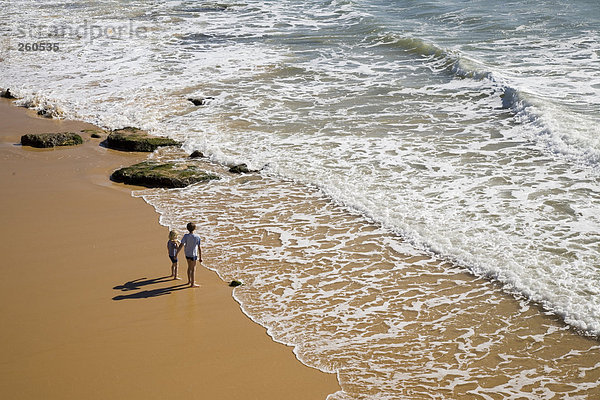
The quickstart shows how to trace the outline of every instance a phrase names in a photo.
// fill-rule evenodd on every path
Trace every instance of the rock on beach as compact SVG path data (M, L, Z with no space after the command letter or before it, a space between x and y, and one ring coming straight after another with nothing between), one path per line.
M83 140L80 135L72 132L64 132L60 133L52 133L32 134L28 134L21 136L21 144L24 146L29 146L39 148L50 148L58 146L69 146L82 144Z
M167 146L178 146L182 143L166 137L161 137L151 136L146 132L137 128L131 127L127 127L122 129L112 131L108 136L105 143L108 148L125 151L146 152L154 152L158 147Z
M205 182L216 179L221 179L217 175L209 173L199 169L196 165L167 162L145 161L133 165L116 170L111 174L111 179L116 182L153 188L179 188L200 182Z

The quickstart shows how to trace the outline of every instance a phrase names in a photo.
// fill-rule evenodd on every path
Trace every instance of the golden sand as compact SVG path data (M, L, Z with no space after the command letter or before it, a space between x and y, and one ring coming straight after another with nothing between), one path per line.
M197 276L200 289L182 287L183 281L169 280L170 264L166 252L167 230L158 224L157 215L143 200L130 197L131 188L110 182L108 178L113 169L144 159L144 155L117 152L99 146L100 140L83 133L85 144L75 147L39 150L16 145L24 133L74 131L95 128L79 122L49 120L38 117L33 112L12 106L7 99L0 100L1 217L2 235L0 247L3 258L0 290L2 358L0 362L0 396L5 399L165 399L321 399L338 390L336 377L307 367L296 360L290 348L273 342L262 328L245 317L231 296L231 289L212 272L200 266ZM184 262L180 260L180 275L185 276Z

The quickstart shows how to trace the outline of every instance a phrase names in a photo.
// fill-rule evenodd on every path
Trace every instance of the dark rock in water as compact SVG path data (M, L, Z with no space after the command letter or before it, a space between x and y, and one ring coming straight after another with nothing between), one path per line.
M98 129L85 129L80 132L87 133L89 133L91 138L102 138L102 134L105 134L106 132L102 130Z
M0 97L10 99L15 99L15 98L10 91L10 89L8 88L5 90L0 90Z
M153 188L159 187L164 188L179 188L200 182L204 182L215 179L220 179L217 175L211 174L201 170L195 165L179 164L171 162L163 163L152 161L146 161L114 171L111 176L112 181Z
M258 170L250 170L246 164L244 163L240 164L234 165L229 168L229 172L238 174L253 173L258 172Z
M204 154L200 151L198 150L196 150L192 152L189 157L192 158L204 158Z
M157 137L148 135L146 132L134 127L127 127L125 128L113 131L109 134L105 142L106 146L113 149L126 151L151 152L162 146L179 146L181 143L166 137Z
M65 132L61 133L54 133L32 134L26 134L21 137L21 145L39 148L49 148L59 146L65 146L78 145L83 143L83 140L80 135L70 132Z
M188 101L192 102L195 106L206 105L210 100L214 100L214 97L206 97L204 98L188 98Z
M185 10L189 12L191 11L196 12L215 12L226 11L232 5L224 4L220 4L214 3L216 4L207 3L209 4L198 6L200 7L195 7L188 9Z
M229 172L234 173L240 174L245 173L254 172L256 171L253 171L249 170L246 164L240 164L232 166L229 168Z
M44 109L37 111L37 115L43 116L43 117L52 119L53 117L52 111Z
M231 287L235 287L243 285L244 284L240 281L234 280L230 282L229 286Z

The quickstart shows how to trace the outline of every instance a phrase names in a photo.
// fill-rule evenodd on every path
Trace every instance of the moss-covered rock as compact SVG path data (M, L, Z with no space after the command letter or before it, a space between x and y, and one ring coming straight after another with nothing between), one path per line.
M125 128L113 131L109 134L105 142L106 146L113 149L126 151L147 152L151 152L162 146L175 146L180 145L180 143L172 139L165 137L157 137L148 135L147 132L131 127L127 127Z
M190 155L189 157L192 158L203 158L205 157L203 153L202 152L198 150L194 150Z
M114 181L129 184L148 187L177 188L184 187L194 183L203 182L215 179L221 179L217 176L198 169L197 165L182 164L178 164L170 162L163 163L152 161L145 161L140 163L114 171L110 178Z
M21 137L21 144L25 146L30 146L38 148L49 148L59 146L69 146L82 144L83 140L80 135L70 132L64 132L60 133L53 133L31 134L26 134Z

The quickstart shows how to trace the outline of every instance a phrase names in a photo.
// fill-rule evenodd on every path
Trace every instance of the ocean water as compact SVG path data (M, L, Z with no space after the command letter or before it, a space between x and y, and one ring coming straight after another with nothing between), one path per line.
M184 141L184 152L199 149L210 158L205 166L222 175L222 181L175 190L148 190L136 193L156 208L164 225L180 229L192 218L203 226L212 266L224 279L242 278L247 284L234 292L246 315L266 327L273 339L293 346L297 357L308 365L338 374L342 389L331 399L464 398L592 398L600 396L600 137L600 8L595 0L475 1L278 1L214 2L192 1L16 1L0 4L0 85L20 97L20 103L59 117L82 119L109 128L136 126ZM222 165L243 162L261 171L259 175L234 177ZM56 43L57 51L20 51L26 43ZM151 156L160 159L183 160L185 153L167 149ZM206 104L197 108L186 99L191 96L207 98Z

